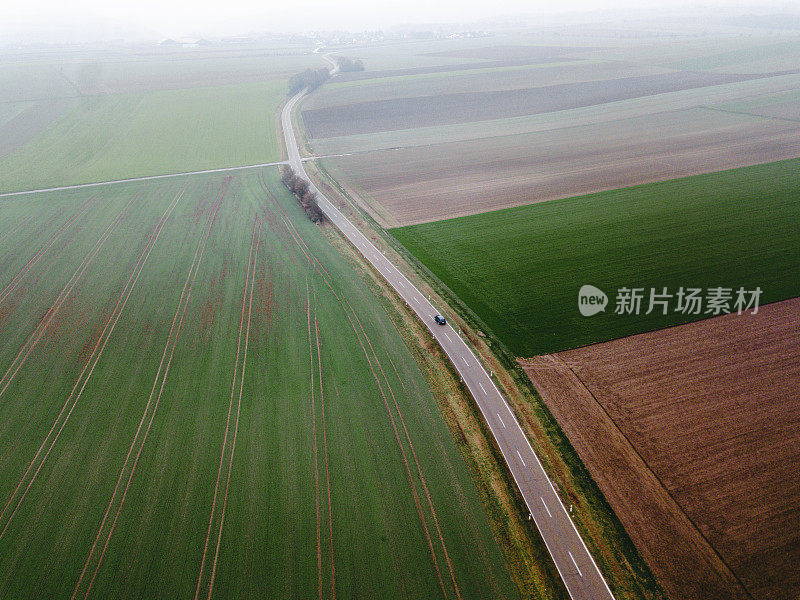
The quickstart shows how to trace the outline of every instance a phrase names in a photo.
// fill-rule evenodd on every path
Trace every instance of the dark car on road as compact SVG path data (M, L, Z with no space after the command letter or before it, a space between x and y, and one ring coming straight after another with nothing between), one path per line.
M446 325L446 319L441 315L438 315L438 314L434 316L434 320L440 325Z

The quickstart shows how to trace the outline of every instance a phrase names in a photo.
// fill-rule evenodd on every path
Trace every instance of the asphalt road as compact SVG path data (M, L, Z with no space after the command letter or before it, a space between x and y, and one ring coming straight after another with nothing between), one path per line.
M290 164L297 174L309 180L311 189L317 193L320 207L326 215L377 270L414 311L430 331L448 356L475 400L501 451L534 521L540 532L570 595L575 600L613 600L613 595L581 538L508 404L484 368L457 332L448 324L444 326L436 324L433 318L439 312L428 300L321 192L310 180L303 166L291 120L292 109L305 92L301 92L289 100L284 107L281 118Z

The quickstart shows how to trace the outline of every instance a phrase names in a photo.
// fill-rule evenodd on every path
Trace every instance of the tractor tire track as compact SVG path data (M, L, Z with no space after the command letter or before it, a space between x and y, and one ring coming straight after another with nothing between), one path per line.
M319 481L319 468L316 426L315 389L314 368L314 356L312 342L312 338L310 314L310 307L311 303L308 282L306 280L307 294L307 301L306 306L309 348L311 381L311 406L313 443L314 455L314 474L315 494L316 516L316 547L318 579L318 599L322 600L323 596L322 567L321 538L321 527Z
M443 596L446 600L448 595L444 584L428 526L403 444L382 385L373 365L372 360L363 342L353 319L347 309L342 299L332 286L327 277L318 266L319 262L307 246L289 220L281 207L283 223L292 236L297 245L314 269L318 273L341 306L350 324L363 351L385 407L396 439L411 488L414 501L423 529ZM271 197L277 204L277 200L269 193Z
M162 397L181 331L183 330L189 303L198 272L227 187L223 185L209 211L207 219L196 248L191 265L184 284L153 385L139 424L123 464L110 500L101 522L95 539L71 598L74 600L78 595L101 538L118 495L125 473L135 449L138 449L130 468L125 486L118 503L116 512L108 530L94 570L83 597L88 598L100 568L124 504L139 461ZM146 420L147 424L141 439L139 439Z
M31 215L21 220L19 224L0 238L0 245L1 245L14 235L26 224L31 221L35 216Z
M255 219L251 240L250 252L241 309L235 365L223 444L207 534L195 594L195 600L199 598L216 508L219 497L219 491L225 455L227 451L232 412L236 389L237 377L239 382L238 399L229 459L225 476L225 484L213 562L208 584L208 591L205 597L209 600L212 595L222 536L237 436L243 389L252 313L252 301L255 278L257 256L260 242L261 224ZM242 350L242 334L245 330L244 348ZM239 359L242 354L241 373L239 373ZM245 311L247 307L247 316L245 322Z
M167 207L151 233L147 236L145 246L125 284L121 293L86 363L62 408L49 431L0 514L0 540L2 539L16 513L45 463L77 404L114 330L143 269L167 221L184 193L185 186L176 195Z
M87 211L89 207L99 196L99 194L95 194L85 201L50 237L17 273L0 293L0 306L4 303L12 292L18 287L21 281L51 248L66 231Z
M4 394L13 379L19 371L35 347L42 338L58 312L81 278L83 274L99 253L106 242L129 211L134 202L138 200L141 195L137 195L132 198L109 225L100 237L82 260L75 272L62 289L51 306L42 318L35 329L26 340L4 375L0 380L0 398Z
M321 350L319 338L319 330L315 306L314 319L314 325L316 338L318 375L320 390L324 454L327 492L328 514L330 549L331 571L331 597L335 600L336 596L334 553L334 540L333 535L330 475L326 427L322 364L321 355Z

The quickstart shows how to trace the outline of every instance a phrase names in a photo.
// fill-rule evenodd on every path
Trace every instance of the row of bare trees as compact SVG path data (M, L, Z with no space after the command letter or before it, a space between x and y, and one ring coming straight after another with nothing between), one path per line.
M318 69L307 69L300 73L293 75L289 80L289 96L294 94L308 87L309 92L314 90L323 84L331 76L327 68L322 67Z
M298 198L303 209L311 221L315 223L323 223L325 220L325 216L319 206L316 193L310 189L309 182L298 176L289 165L281 165L281 180L286 187Z

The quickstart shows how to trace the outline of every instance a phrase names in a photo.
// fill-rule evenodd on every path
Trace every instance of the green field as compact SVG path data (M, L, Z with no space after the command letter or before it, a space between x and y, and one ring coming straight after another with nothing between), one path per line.
M0 192L61 186L71 184L270 162L279 159L279 148L275 131L274 114L285 93L285 81L277 81L129 94L83 97L76 107L50 125L46 131L0 160Z
M392 234L464 302L517 356L531 356L616 338L702 318L675 313L671 304L666 317L657 311L645 316L649 298L644 299L640 315L614 313L616 291L621 287L655 289L676 293L681 286L698 288L725 287L763 290L761 304L800 295L800 205L796 199L800 181L800 160L792 160L668 181L391 230ZM607 311L587 319L578 313L577 294L583 284L593 284L610 295Z
M0 598L145 598L247 598L435 598L517 598L471 478L419 369L377 300L278 182L275 168L228 176L212 175L11 198L0 203L0 459Z

